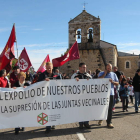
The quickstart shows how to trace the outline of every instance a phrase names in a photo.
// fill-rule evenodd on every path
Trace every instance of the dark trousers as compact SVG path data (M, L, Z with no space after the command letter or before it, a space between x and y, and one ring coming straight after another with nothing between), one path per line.
M46 126L46 129L49 130L51 129L51 126Z
M89 124L89 121L84 121L86 122L79 122L79 125Z
M20 127L16 128L15 127L15 132L16 132L20 131ZM24 131L24 129L26 128L22 127L22 131Z
M132 104L133 102L133 95L130 95L130 98Z
M128 107L128 97L126 96L122 96L123 108L123 110L126 110Z
M112 111L114 100L114 95L110 95L110 99L108 111L107 124L111 124L112 122L111 123L112 117Z

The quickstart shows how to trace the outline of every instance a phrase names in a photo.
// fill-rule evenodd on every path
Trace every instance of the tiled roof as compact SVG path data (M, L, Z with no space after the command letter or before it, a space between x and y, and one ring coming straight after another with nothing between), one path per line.
M127 53L118 51L118 56L138 56L138 55Z

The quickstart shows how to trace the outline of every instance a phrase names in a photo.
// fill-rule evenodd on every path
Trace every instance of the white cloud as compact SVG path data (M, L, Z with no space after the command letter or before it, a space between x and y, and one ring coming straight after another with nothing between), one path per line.
M126 50L122 49L124 50L121 49L118 51L123 52L131 54L138 55L140 54L140 50L138 49Z
M23 47L21 48L26 47L24 48L29 47L45 47L50 46L55 47L53 46L57 47L61 47L58 45L64 45L66 48L66 44L69 44L66 42L62 42L58 43L50 43L38 44L34 44L22 45L18 45L18 47Z
M23 45L18 45L18 47L26 47L24 48L29 47L35 47L46 46L51 45L47 43L45 44L35 44Z
M12 30L12 26L8 28L0 28L0 32L4 32L7 31ZM15 26L15 28L24 28L28 26L26 26Z
M139 55L140 54L140 50L137 49L133 49L133 50L127 50L127 51L125 51L127 53L133 54L134 53L135 55ZM123 52L124 52L124 51Z
M19 32L22 33L29 33L27 32Z
M138 46L140 46L140 43L138 42L133 43L135 42L129 42L131 43L118 43L117 46L120 47L118 46L125 47Z
M33 29L31 30L37 31L44 30L42 29Z
M37 54L45 54L43 53L48 54L46 53L51 54L49 53L54 54L58 54L62 55L60 53L64 52L65 50L66 52L66 48L61 48L57 49L51 48L53 49L40 49L28 50L28 52L32 53L34 56L35 52Z
M29 26L16 26L15 24L15 28L24 28Z
M9 28L0 28L0 32L4 32L10 30Z

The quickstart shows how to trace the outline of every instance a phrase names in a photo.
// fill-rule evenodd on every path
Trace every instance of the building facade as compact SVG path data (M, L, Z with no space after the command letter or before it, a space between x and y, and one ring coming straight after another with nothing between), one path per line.
M118 66L119 70L123 72L127 77L130 76L134 76L135 71L137 70L140 64L140 60L139 57L140 56L128 54L132 57L126 56L126 54L117 51L117 46L115 45L101 40L101 21L99 17L96 17L86 12L86 10L83 10L80 14L73 19L69 21L69 49L77 40L78 44L79 51L80 57L80 59L69 61L59 68L62 73L64 72L70 75L71 75L73 70L77 70L80 62L84 62L87 66L87 70L91 70L92 72L98 69L104 70L105 68L105 64L107 63L111 63L113 67L114 66ZM129 69L128 67L129 64Z

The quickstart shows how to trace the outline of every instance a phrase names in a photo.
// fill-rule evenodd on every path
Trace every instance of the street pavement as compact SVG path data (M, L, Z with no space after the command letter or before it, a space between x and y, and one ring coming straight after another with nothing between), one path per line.
M10 129L1 129L0 132L0 140L140 140L140 113L135 113L134 105L133 104L129 104L128 112L122 112L122 104L120 101L116 106L115 112L113 113L113 117L112 122L115 128L111 129L107 128L106 123L106 121L103 121L103 123L100 127L98 124L98 121L90 121L91 129L86 129L80 130L78 127L78 123L74 123L56 126L56 129L47 134L45 131L45 127L37 127L25 128L24 132L21 131L18 136L14 134L14 128ZM86 114L89 115L91 114Z

